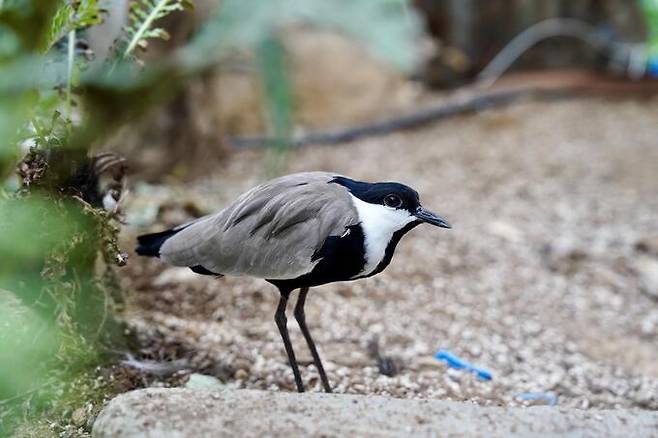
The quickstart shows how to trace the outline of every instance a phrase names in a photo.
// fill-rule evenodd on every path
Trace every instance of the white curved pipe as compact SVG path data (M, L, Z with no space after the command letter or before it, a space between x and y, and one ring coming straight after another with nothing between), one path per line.
M513 38L477 76L478 85L485 88L494 84L502 75L524 52L545 39L558 36L576 38L590 45L595 49L602 52L607 49L607 42L596 36L594 27L578 19L564 18L550 18L534 24Z

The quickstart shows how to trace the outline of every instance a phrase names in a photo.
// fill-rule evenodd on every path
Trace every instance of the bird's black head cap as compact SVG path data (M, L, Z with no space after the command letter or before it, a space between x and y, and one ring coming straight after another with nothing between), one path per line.
M345 177L339 176L332 179L330 182L339 184L347 188L351 194L365 202L373 204L378 204L397 209L404 209L410 212L415 212L420 206L419 196L417 192L406 185L395 182L390 182L372 183L357 181Z
M406 210L417 218L416 224L422 222L444 228L451 228L450 224L441 216L426 209L420 203L419 196L417 192L406 185L394 182L370 183L357 181L341 176L336 176L329 182L338 184L347 188L352 195L361 200L371 204L382 205L390 208Z

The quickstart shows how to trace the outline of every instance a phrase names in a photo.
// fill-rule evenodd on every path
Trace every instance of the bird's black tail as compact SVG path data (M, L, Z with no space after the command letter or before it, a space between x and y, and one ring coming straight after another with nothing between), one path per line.
M143 256L156 257L160 257L160 249L166 240L183 230L185 227L176 228L167 230L160 232L142 235L137 237L138 245L135 250L137 254Z

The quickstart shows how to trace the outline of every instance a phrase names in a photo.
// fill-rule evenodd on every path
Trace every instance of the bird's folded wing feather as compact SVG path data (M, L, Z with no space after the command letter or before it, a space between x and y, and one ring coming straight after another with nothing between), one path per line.
M347 227L358 222L358 217L349 195L341 185L329 183L335 175L321 172L311 172L290 175L270 181L245 193L235 202L216 214L199 219L165 242L161 250L161 257L166 261L179 266L201 266L214 273L228 275L246 275L270 279L286 279L295 278L311 271L317 262L313 256L322 246L328 236L342 235Z

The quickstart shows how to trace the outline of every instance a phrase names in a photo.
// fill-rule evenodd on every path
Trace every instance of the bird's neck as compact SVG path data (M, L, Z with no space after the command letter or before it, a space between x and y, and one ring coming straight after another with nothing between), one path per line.
M422 222L418 221L414 221L409 223L402 228L394 232L385 250L384 255L377 265L375 269L364 276L372 276L379 273L385 269L390 263L397 245L403 236L412 229L419 225Z
M381 205L367 203L355 197L351 197L357 211L364 238L364 244L365 263L358 277L366 277L378 273L390 263L394 249L402 236L414 226L409 226L416 222L416 218L404 210L389 209Z

